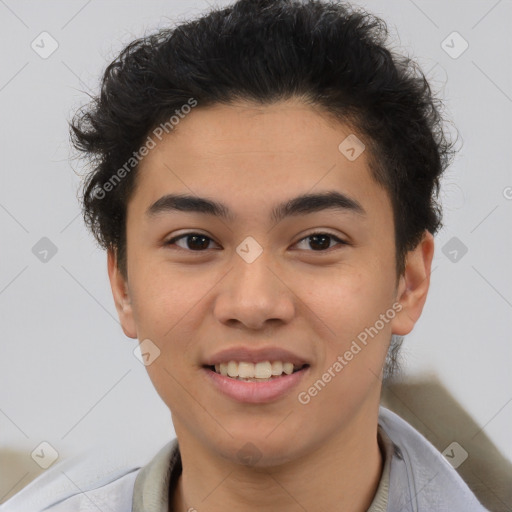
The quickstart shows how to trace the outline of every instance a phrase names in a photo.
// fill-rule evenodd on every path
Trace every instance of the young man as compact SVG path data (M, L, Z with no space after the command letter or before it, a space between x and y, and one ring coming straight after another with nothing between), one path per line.
M437 198L440 177L454 152L443 131L439 106L415 63L386 50L386 28L383 21L343 4L315 1L241 0L229 8L213 11L200 19L132 42L105 71L100 97L72 122L74 144L95 162L84 188L84 211L87 224L108 253L108 269L114 300L125 335L139 340L151 381L171 412L176 435L147 466L90 478L85 486L53 496L45 511L96 510L146 512L291 511L485 511L454 469L427 440L396 415L379 405L383 376L390 374L401 337L412 331L427 299L435 234L442 222ZM10 503L28 503L36 487L30 486Z

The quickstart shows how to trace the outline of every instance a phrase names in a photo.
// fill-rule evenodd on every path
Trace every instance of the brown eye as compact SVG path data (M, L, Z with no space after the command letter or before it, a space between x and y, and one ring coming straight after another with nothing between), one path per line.
M165 244L166 246L175 245L185 250L191 250L189 251L199 252L208 249L209 243L214 240L209 237L205 235L198 233L186 233L174 238L168 240ZM181 241L183 239L187 239L185 243L185 247L176 244L177 241Z
M348 245L348 243L333 235L329 233L316 232L309 235L298 242L299 244L309 239L310 240L309 245L315 252L324 252L331 248L331 241L337 241L339 245Z
M193 252L201 252L208 250L210 242L214 242L211 238L203 234L191 232L180 235L169 240L164 244L167 246L175 245L181 249ZM333 234L322 232L317 232L309 235L298 242L296 244L304 243L309 240L308 247L315 252L325 252L332 248L331 242L337 242L337 245L350 245ZM186 240L181 245L176 242L181 241L184 239Z

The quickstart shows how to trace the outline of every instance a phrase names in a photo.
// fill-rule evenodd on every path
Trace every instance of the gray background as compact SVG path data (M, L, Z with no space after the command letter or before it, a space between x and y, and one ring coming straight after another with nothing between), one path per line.
M0 104L1 120L0 225L2 236L0 263L0 303L2 334L0 361L0 503L42 472L29 455L43 440L52 444L62 460L100 444L125 450L134 461L145 461L174 435L169 412L152 387L143 365L133 355L137 342L126 338L119 325L108 282L105 254L98 249L82 224L76 195L81 167L70 159L67 122L74 110L88 100L85 92L95 94L102 69L128 41L164 25L199 14L208 4L202 1L26 1L0 0ZM403 346L406 376L435 375L508 459L512 461L512 379L511 364L512 262L512 142L511 1L475 1L375 0L355 3L386 19L398 50L415 55L441 97L462 138L463 148L445 176L443 194L445 228L437 235L430 294L422 316ZM44 60L30 46L43 30L58 42L58 49ZM450 57L441 43L456 30L470 45L458 58ZM58 251L42 262L32 251L43 236L52 241ZM452 52L460 49L461 40L454 39ZM455 262L449 252L455 247L459 256ZM462 243L468 251L462 256Z

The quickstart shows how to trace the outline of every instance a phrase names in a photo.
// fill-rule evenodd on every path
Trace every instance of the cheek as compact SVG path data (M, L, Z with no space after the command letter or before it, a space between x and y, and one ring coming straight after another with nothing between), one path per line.
M307 293L309 310L313 311L315 318L320 318L327 328L325 338L325 353L319 371L327 369L333 365L339 356L346 356L347 365L343 370L343 374L352 374L350 378L352 382L360 378L359 368L370 369L378 375L386 355L391 333L391 321L394 315L392 304L392 289L388 278L376 266L373 272L371 265L366 265L364 270L351 268L338 273L334 272L324 280L317 281L316 286Z
M380 313L379 309L385 301L373 274L359 269L345 267L339 271L333 270L321 278L317 278L309 284L303 280L300 286L306 291L303 296L307 299L309 308L320 318L324 320L326 324L340 341L357 334L361 328L365 327L369 320Z
M188 394L183 392L183 386L194 395L195 382L191 371L184 372L185 367L190 368L193 362L188 350L191 345L196 327L198 310L201 306L200 295L204 295L204 288L200 288L178 272L161 272L153 265L154 270L134 275L134 294L133 309L140 340L149 339L158 347L159 355L146 369L156 391L166 404L172 404L173 409L186 411Z
M327 424L336 424L340 419L352 417L367 399L374 399L380 393L380 376L385 359L391 334L391 322L394 312L389 301L389 290L381 287L376 283L373 275L362 273L354 273L350 279L331 279L329 285L309 294L310 303L308 305L328 327L332 334L325 337L324 350L315 373L302 391L306 393L305 399L310 399L310 403L306 406L313 417L322 417Z
M153 337L163 342L172 336L173 332L179 328L178 323L187 313L198 300L198 285L181 273L155 265L145 264L138 269L148 269L133 274L132 279L132 289L134 298L132 302L134 312L140 333L146 337Z
M197 362L196 341L201 338L201 329L208 312L208 296L220 276L211 272L200 272L195 268L177 270L169 265L155 264L138 267L149 269L133 276L134 294L133 310L140 340L149 339L154 342L160 351L160 355L153 365L147 366L147 370L156 388L167 394L174 394L173 390L177 385L179 394L179 384L173 380L173 375L179 381L193 379L193 375L185 367L191 369Z

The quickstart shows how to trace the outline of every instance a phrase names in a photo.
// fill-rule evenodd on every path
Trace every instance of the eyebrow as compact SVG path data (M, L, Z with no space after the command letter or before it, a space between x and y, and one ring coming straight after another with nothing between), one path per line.
M305 214L310 214L326 210L333 210L351 213L364 217L368 214L357 200L337 191L328 191L322 193L304 194L286 201L273 208L270 218L274 222L279 222L285 218ZM226 205L213 200L196 196L179 194L168 194L155 201L146 211L147 217L153 217L160 214L178 211L204 214L224 219L231 222L236 218Z

